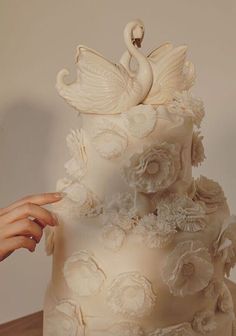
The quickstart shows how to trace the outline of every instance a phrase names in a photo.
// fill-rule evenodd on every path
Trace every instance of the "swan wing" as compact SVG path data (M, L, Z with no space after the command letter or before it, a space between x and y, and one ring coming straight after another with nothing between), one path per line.
M141 89L140 85L132 78L131 78L126 70L122 65L113 63L104 58L101 54L92 49L80 45L77 48L76 62L77 60L77 78L74 83L67 85L64 84L63 77L67 74L64 69L58 74L57 87L60 94L70 104L80 111L85 113L108 114L113 114L122 112L122 109L129 107L130 101L130 96L134 95L138 96Z
M154 61L152 62L157 63L161 58L167 54L167 52L171 51L173 49L173 45L171 43L167 42L155 49L151 52L147 56L149 60Z
M185 85L185 78L184 69L186 60L186 56L187 46L173 47L170 43L166 43L152 52L148 57L153 70L153 76L154 78L152 87L144 101L145 104L163 104L171 100L175 91L180 91L184 89Z

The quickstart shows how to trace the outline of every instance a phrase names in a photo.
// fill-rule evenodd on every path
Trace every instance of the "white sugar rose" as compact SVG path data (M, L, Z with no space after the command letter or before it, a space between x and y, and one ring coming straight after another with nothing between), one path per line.
M66 282L69 288L76 293L81 296L88 296L97 294L100 290L106 278L105 274L101 268L100 268L92 255L86 250L80 250L82 251L76 252L69 257L66 261L64 265L63 271Z
M195 167L199 166L204 160L206 158L202 141L203 140L203 136L201 136L199 131L195 132L193 132L192 143L191 153L191 157L192 165Z
M130 109L124 113L123 114L125 124L131 135L135 137L142 138L146 136L153 131L154 128L156 123L157 115L156 117L156 112L152 105L145 105L142 104L135 106Z
M81 310L77 304L70 300L61 300L52 311L47 314L45 319L44 326L44 336L74 336L83 335L85 330L85 324L84 326Z
M158 191L162 191L166 189L172 185L176 180L178 176L180 168L180 159L179 146L174 144L163 142L163 143L151 145L152 146L145 146L142 152L133 154L130 159L128 165L123 167L124 178L130 186L136 188L138 192L150 193L154 193Z
M191 324L187 322L185 322L183 323L165 328L160 329L156 329L154 332L148 333L148 335L146 336L194 336L195 334L192 329Z
M219 208L218 207L224 204L226 200L224 193L220 185L216 182L211 179L209 179L206 177L201 175L200 177L195 180L195 186L196 192L195 190L194 200L198 200L204 202L207 207L207 212L210 213L215 211Z
M164 197L158 202L157 207L158 220L163 227L168 227L177 228L182 231L193 232L203 230L206 224L205 219L205 209L201 203L194 201L189 197L184 195L171 194L166 197Z
M164 230L163 227L159 225L158 218L155 214L151 214L144 216L137 224L133 230L133 234L137 235L141 241L143 241L145 245L149 247L150 248L163 248L167 246L172 242L176 232L176 230L171 228L172 227L166 227Z
M214 271L213 265L211 261L211 257L207 249L203 245L200 241L186 241L178 244L170 254L167 258L162 271L162 275L163 281L167 284L169 288L171 293L176 296L182 296L195 294L205 288L209 283L212 278Z
M150 313L155 303L156 296L153 291L151 283L143 276L138 272L127 272L119 274L112 282L108 290L107 302L110 307L114 313L120 313L126 315L130 317L141 317L145 316Z
M214 312L210 311L200 311L202 312L197 312L194 316L194 318L192 322L192 326L194 330L194 331L198 332L202 334L205 334L212 331L216 329L215 315Z

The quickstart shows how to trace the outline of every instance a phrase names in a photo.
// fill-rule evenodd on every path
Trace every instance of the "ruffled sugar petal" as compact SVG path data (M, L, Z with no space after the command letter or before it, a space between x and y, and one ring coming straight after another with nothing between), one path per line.
M149 193L153 193L167 189L170 186L175 182L178 176L180 169L180 150L178 144L170 144L166 142L161 143L148 146L144 146L142 152L134 153L130 158L127 164L123 168L123 175L127 183L132 187L136 188L140 192Z
M100 119L96 120L96 124L92 127L91 135L93 144L96 149L103 158L108 159L113 159L118 157L125 151L128 144L128 139L125 131L116 124L111 121L107 118Z
M118 313L132 317L136 317L136 318L145 316L149 314L153 308L155 303L156 297L152 289L152 286L149 280L147 279L138 272L127 272L119 274L112 282L108 289L107 296L107 303L114 313Z
M157 115L155 110L152 105L146 105L140 104L123 113L122 116L123 116L125 125L131 135L138 138L142 138L146 136L152 132L155 126L157 118Z
M80 250L82 251L76 252L69 257L65 262L63 270L64 276L67 284L69 288L80 296L88 296L97 294L100 290L106 278L105 274L102 270L98 265L93 256L86 250Z
M208 251L200 241L190 241L192 240L179 243L169 255L168 255L166 260L162 269L162 276L163 280L168 286L171 293L176 296L180 296L191 295L202 290L203 289L208 286L209 283L212 278L214 271L213 265L211 261L211 257Z

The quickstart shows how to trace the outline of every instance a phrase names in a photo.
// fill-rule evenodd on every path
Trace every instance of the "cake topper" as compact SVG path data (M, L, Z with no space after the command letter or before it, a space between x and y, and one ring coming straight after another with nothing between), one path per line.
M167 43L156 49L146 56L138 49L141 45L144 35L144 25L140 19L129 22L124 29L124 39L127 49L123 54L119 63L113 63L109 61L96 51L83 45L77 47L76 61L77 67L77 79L70 84L65 84L64 77L70 74L66 68L58 72L56 86L59 93L66 101L80 112L90 114L119 114L141 103L159 105L167 102L172 98L174 91L181 91L189 89L192 85L195 77L193 64L186 61L186 46L182 46L174 48L172 44ZM134 72L130 67L132 58L137 62L137 68Z

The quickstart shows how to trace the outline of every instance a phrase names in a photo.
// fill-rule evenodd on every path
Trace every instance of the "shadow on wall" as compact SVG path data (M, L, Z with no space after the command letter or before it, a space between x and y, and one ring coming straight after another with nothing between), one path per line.
M13 201L17 198L33 193L43 192L47 190L47 160L50 150L52 123L53 114L40 104L34 103L25 100L20 100L9 106L3 111L1 119L0 142L0 183L1 187L0 200L0 208Z

